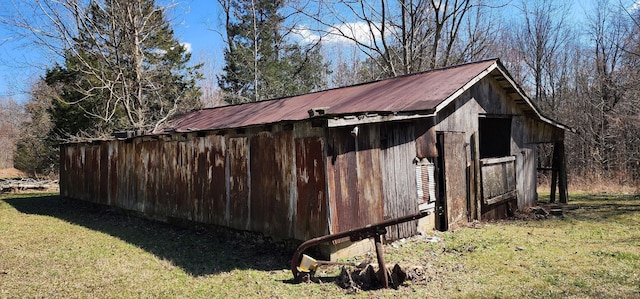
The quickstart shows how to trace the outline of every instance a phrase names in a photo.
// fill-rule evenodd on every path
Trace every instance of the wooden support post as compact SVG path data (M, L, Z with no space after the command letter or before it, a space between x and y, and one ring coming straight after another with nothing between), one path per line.
M475 192L472 197L472 200L475 200L475 211L471 214L474 214L476 220L481 221L482 205L482 198L480 165L479 150L478 133L474 132L471 137L470 141L472 165L473 169L470 171L474 172L472 184L473 184L473 188L472 188Z
M559 165L558 167L559 159L559 149L556 142L554 144L552 160L552 165L551 169L552 173L550 196L550 203L555 203L556 201L556 193L557 187L558 173Z
M564 141L559 141L555 143L554 148L558 147L558 174L559 184L558 182L559 188L559 197L560 203L566 204L568 201L568 189L567 182L566 161L565 156Z

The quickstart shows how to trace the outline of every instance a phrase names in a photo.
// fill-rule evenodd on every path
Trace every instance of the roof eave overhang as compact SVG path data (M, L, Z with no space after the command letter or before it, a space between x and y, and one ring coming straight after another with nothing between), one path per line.
M387 112L383 113L378 113L374 112L344 115L326 115L327 123L327 127L341 127L359 125L376 123L396 121L412 120L433 117L435 116L435 110L430 110L428 111L420 111L398 112L391 113Z

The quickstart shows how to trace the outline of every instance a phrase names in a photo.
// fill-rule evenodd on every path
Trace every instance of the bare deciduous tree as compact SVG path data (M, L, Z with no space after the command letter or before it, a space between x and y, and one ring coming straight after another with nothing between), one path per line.
M321 39L347 41L354 45L370 63L375 64L379 78L411 73L467 61L471 59L477 59L486 54L488 40L486 36L493 34L492 30L494 19L485 17L487 7L481 0L450 0L440 1L424 0L408 1L404 0L358 1L312 1L317 10L307 10L308 2L297 11L317 23L311 30L318 34Z
M0 99L0 169L14 167L13 162L13 156L16 144L19 137L19 129L24 118L24 113L22 107L17 102L12 99L6 98L8 99Z
M69 72L73 73L64 83L67 94L71 89L78 95L72 98L62 94L55 96L59 102L77 107L88 117L96 121L96 127L119 128L127 127L142 130L154 130L176 113L189 109L197 103L197 89L192 88L198 75L197 68L187 66L190 55L175 38L165 15L174 4L158 7L153 0L108 0L96 1L62 0L58 1L36 0L32 1L12 0L13 13L0 19L3 24L11 26L19 36L27 39L39 48L44 49Z

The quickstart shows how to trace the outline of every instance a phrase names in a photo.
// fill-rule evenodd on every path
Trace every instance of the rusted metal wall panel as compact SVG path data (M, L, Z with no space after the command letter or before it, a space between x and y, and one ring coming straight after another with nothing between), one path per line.
M359 207L357 189L358 178L357 177L357 169L356 146L355 140L351 135L349 129L343 128L330 128L328 131L328 148L327 165L330 203L331 233L336 233L359 227L362 223L358 217L358 211Z
M356 166L358 180L357 185L358 202L359 208L358 213L358 217L361 221L360 226L380 222L384 220L384 201L383 184L380 157L380 124L360 126L359 133L355 137L357 144L357 150L356 154L357 162L357 168Z
M249 195L250 187L248 167L249 149L248 139L245 137L233 137L229 138L228 157L229 188L228 205L229 213L226 218L230 227L237 229L249 229Z
M269 223L270 213L274 212L273 203L276 196L276 184L274 176L274 172L276 172L276 164L274 160L274 142L273 138L269 132L262 132L250 138L250 174L251 184L250 205L250 229L256 231L263 229L267 234L273 231L272 223ZM278 214L282 215L285 211L279 211Z
M416 157L416 146L414 136L414 126L410 123L390 123L388 124L383 124L380 130L381 138L381 154L382 164L381 171L383 178L382 184L384 191L384 219L392 219L416 213L418 209L417 186L414 161ZM413 221L392 226L387 228L388 234L384 237L388 240L393 240L414 235L417 233L417 221Z
M296 175L297 181L296 187L297 193L296 212L295 216L294 237L300 240L305 240L328 234L327 204L326 187L326 176L324 160L324 143L322 138L319 137L295 138Z
M106 141L94 144L85 143L64 145L61 156L61 193L65 196L140 212L153 218L164 219L175 218L225 226L243 230L247 229L277 237L306 239L326 234L328 230L324 137L320 136L323 130L306 125L302 132L295 132L294 126L281 126L247 130L247 132L195 133L133 138L125 141ZM298 202L300 192L304 198ZM305 136L296 140L293 136ZM303 174L310 177L297 178Z
M271 173L275 180L275 198L270 200L275 204L269 214L269 222L273 224L272 231L273 235L286 237L293 235L294 227L294 218L296 211L296 203L297 191L295 147L292 130L287 130L274 133L274 160L276 168L270 170L268 169L260 170Z
M202 168L207 171L207 185L211 189L206 189L203 193L203 208L205 215L202 222L220 225L229 225L228 207L229 203L227 194L228 190L227 168L229 167L227 157L227 146L225 137L220 135L211 135L206 137L207 144L204 150L207 154L207 159L202 161ZM244 160L246 166L246 157ZM246 217L242 220L246 221Z
M262 231L273 236L287 236L293 233L293 217L295 206L295 200L294 195L296 182L295 177L293 136L291 131L284 131L274 134L267 132L261 132L251 137L250 144L250 174L251 182L250 207L251 229L255 231Z

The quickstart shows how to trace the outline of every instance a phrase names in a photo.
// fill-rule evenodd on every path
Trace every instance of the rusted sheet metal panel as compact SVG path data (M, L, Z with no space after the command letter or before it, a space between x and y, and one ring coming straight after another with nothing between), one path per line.
M87 144L65 145L61 156L62 192L65 196L141 212L151 217L162 219L175 218L251 230L285 238L296 237L305 238L326 234L328 229L324 147L323 137L304 137L295 142L293 130L276 130L250 133L246 136L206 134L191 134L136 138L125 141L109 141L96 145ZM303 180L298 178L298 173L312 176ZM299 192L305 198L298 202ZM296 223L305 223L299 229Z
M310 137L308 138L295 138L295 145L297 192L296 213L295 218L294 237L299 240L307 240L316 237L328 234L328 224L325 165L324 162L324 143L322 138L318 137Z
M247 137L234 137L229 139L228 153L229 191L228 206L229 204L229 214L226 218L230 227L237 229L249 229L249 192L250 188L249 181L248 163L249 159L249 145Z
M392 219L416 213L418 209L417 187L415 167L413 162L416 157L416 145L414 139L414 127L412 123L390 123L382 125L380 130L381 138L381 152L383 180L382 185L384 189L384 219ZM413 221L405 223L387 227L388 234L384 237L388 240L394 240L405 237L415 235L417 231L417 221Z
M274 203L274 210L269 214L270 218L270 222L274 224L273 229L275 230L274 235L285 237L293 236L296 207L297 191L295 148L293 136L293 132L289 130L285 131L280 131L274 134L274 144L275 162L276 168L270 171L275 178L276 182L276 195Z
M515 159L514 155L509 157L497 158L481 159L481 174L482 186L483 202L486 204L491 204L508 198L495 199L499 197L516 191L516 182Z
M357 189L357 173L356 144L348 129L342 128L330 128L328 131L328 143L327 166L329 190L331 229L331 233L337 233L362 226L367 224L362 224L358 217L358 211L359 207Z
M360 226L379 222L384 220L384 198L382 172L380 163L380 125L375 124L373 125L359 126L359 133L355 137L357 145L357 150L356 154L357 162L357 174L358 178L357 185L358 203L359 207L358 212L358 217L361 221Z
M206 160L202 160L200 166L206 173L207 182L206 183L209 188L203 191L202 200L204 201L203 208L205 215L202 222L220 225L228 225L228 210L227 206L229 203L227 193L227 169L228 165L226 157L227 148L226 147L226 137L219 135L211 135L206 138L207 142L206 146L204 150L208 156Z
M269 132L263 132L250 138L250 178L251 182L250 205L250 229L254 231L260 231L271 232L272 228L269 222L270 214L273 210L272 203L276 196L276 184L273 173L276 169L274 158L274 142L273 138ZM279 216L285 211L278 211Z
M307 111L312 108L326 107L326 114L349 114L369 112L427 111L433 109L448 97L461 88L488 68L496 64L498 60L489 60L442 69L343 88L335 89L282 99L206 109L189 113L170 124L167 130L181 132L198 130L219 129L241 127L285 121L293 121L306 119L310 116Z
M274 134L267 132L261 132L251 137L250 144L250 176L251 180L250 207L251 222L250 226L252 230L264 232L271 235L287 237L292 232L293 210L294 198L291 192L295 191L295 186L294 150L293 139L291 130Z

